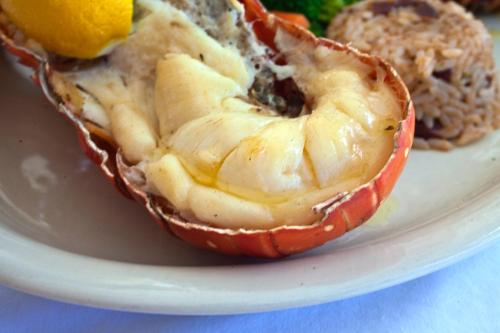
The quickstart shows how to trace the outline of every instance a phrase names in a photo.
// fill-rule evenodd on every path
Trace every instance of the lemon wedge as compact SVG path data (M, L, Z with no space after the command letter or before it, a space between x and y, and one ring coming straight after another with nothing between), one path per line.
M63 56L87 59L103 54L118 42L127 38L132 26L133 0L0 0L1 7L13 23L29 37L37 41L47 50Z

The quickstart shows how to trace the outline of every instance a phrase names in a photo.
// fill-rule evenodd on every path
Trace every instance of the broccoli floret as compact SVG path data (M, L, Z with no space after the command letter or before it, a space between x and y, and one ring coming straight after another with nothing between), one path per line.
M263 0L262 2L268 9L289 12L302 13L307 17L311 24L310 28L314 33L318 33L322 31L322 27L319 23L318 18L321 12L323 6L326 0L303 0L299 1L281 0Z
M289 0L262 0L263 4L270 10L275 10L300 13L304 14L309 20L311 24L310 30L319 36L323 36L326 28L330 22L330 21L340 10L346 6L358 1L360 0L297 0L293 1Z

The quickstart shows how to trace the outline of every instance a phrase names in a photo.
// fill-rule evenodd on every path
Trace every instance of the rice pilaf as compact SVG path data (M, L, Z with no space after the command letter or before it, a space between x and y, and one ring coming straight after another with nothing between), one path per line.
M416 148L447 150L476 141L494 129L500 127L500 85L495 69L492 38L481 21L477 20L461 6L452 2L443 2L436 0L367 0L347 8L334 19L328 29L327 37L343 42L349 42L355 47L386 59L397 69L411 92L416 109L417 124L415 143Z

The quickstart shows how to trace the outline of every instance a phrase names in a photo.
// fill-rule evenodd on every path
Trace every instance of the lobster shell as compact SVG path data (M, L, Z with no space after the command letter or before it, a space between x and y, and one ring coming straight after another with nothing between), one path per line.
M330 240L337 238L360 225L372 216L385 198L389 195L405 165L413 139L414 129L414 110L408 90L394 69L383 60L362 53L348 46L326 39L319 39L305 29L284 21L267 12L258 0L240 0L245 8L246 20L251 23L259 40L275 50L274 38L279 28L313 46L323 46L349 54L374 68L380 67L387 72L386 83L392 88L400 103L402 117L394 137L394 148L390 157L381 171L369 182L349 192L340 193L325 202L312 207L321 217L316 223L304 226L283 226L268 230L240 229L236 230L219 228L187 221L180 217L165 199L143 191L126 177L128 166L113 138L98 126L82 118L71 106L64 103L62 97L56 94L51 81L54 70L50 60L14 43L6 31L0 27L0 39L6 50L19 58L19 62L34 69L33 79L41 88L43 93L59 112L69 119L75 127L82 147L87 156L102 170L106 177L124 195L135 200L145 207L154 220L180 238L194 246L231 255L242 255L269 258L277 258L301 252L321 245Z

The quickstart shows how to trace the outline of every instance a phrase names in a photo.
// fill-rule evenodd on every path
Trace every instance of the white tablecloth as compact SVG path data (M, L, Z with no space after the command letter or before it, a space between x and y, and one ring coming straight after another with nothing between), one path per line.
M46 300L0 286L0 333L35 332L179 332L327 332L385 333L410 332L496 333L500 332L500 243L498 243L473 257L440 271L404 284L370 294L342 301L304 308L257 314L230 316L169 316L127 313L89 308Z

